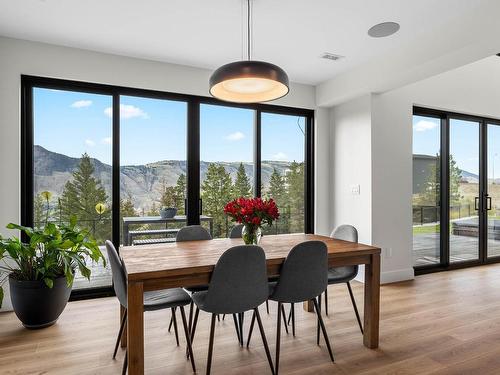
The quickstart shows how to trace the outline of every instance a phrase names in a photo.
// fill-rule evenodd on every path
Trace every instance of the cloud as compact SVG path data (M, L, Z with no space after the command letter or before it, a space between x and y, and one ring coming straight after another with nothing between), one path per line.
M421 120L419 121L413 125L413 129L418 132L422 132L436 128L438 125L437 123L430 121L425 120Z
M92 101L90 100L80 100L73 102L71 105L72 108L83 108L88 107L92 105Z
M112 143L112 137L107 137L102 139L101 138L101 142L102 144L111 145Z
M225 139L231 141L238 141L244 139L245 137L244 133L238 131L233 133L232 133L226 136Z
M89 139L86 139L85 142L86 145L90 147L94 147L96 144L93 140Z
M120 118L125 120L137 117L145 119L149 119L149 115L140 108L133 105L121 104L120 105ZM104 112L108 117L112 117L112 107L109 107L104 110Z
M273 160L280 160L282 161L287 159L287 155L286 154L282 152L278 152L277 154L272 155Z

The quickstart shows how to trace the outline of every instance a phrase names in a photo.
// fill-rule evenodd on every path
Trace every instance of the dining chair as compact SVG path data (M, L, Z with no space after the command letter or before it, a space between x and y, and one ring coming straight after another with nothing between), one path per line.
M261 319L257 307L268 299L268 285L266 261L264 252L261 247L253 245L239 245L226 250L219 259L214 268L208 290L195 293L192 298L196 306L196 313L193 328L193 335L196 328L199 310L211 313L211 323L206 374L210 375L214 342L215 326L215 319L218 314L238 314L246 311L253 310L256 317L264 346L267 359L272 372L274 375L274 368Z
M328 285L330 285L346 283L357 320L361 332L363 335L363 328L355 299L350 283L357 275L358 271L358 265L353 266L332 267L328 269ZM341 225L333 230L330 236L332 238L353 242L358 242L358 234L356 228L351 225ZM294 320L294 306L292 304L288 319L288 323L292 322L292 330L295 331ZM324 292L325 313L328 317L328 287ZM321 298L319 298L319 306L321 311ZM319 331L317 335L319 339Z
M279 371L280 341L281 337L281 323L284 303L291 303L293 304L308 301L312 301L315 309L318 321L318 325L321 329L326 342L330 357L333 363L334 358L330 343L320 311L317 299L327 287L328 255L326 244L321 241L305 241L293 247L282 265L279 278L275 285L269 284L273 289L269 299L278 302L278 306L275 367L275 374L277 375ZM248 339L250 341L252 330L252 325L251 323Z
M172 309L172 315L175 324L175 308L179 308L181 312L182 320L188 349L190 356L193 372L196 372L189 331L188 330L184 306L188 305L191 301L190 295L180 288L173 288L164 290L144 292L144 311L153 311L163 309ZM127 283L125 270L122 262L112 242L108 240L105 244L111 266L113 285L115 293L122 307L125 309L120 326L113 354L113 359L115 359L119 343L121 339L127 318ZM128 363L128 351L126 351L122 369L122 374L126 374ZM177 346L179 345L178 338L176 329Z
M340 284L345 283L347 286L350 297L357 320L361 332L363 335L363 328L357 306L350 283L358 274L358 265L353 266L333 267L328 269L328 285ZM339 226L332 231L330 237L341 240L353 242L358 242L358 233L356 228L351 225L344 224ZM324 293L325 299L325 312L328 316L328 299L327 288ZM321 298L320 300L320 309L321 307Z
M234 239L237 238L242 238L242 232L244 225L242 224L238 224L234 226L233 226L229 234L228 238Z

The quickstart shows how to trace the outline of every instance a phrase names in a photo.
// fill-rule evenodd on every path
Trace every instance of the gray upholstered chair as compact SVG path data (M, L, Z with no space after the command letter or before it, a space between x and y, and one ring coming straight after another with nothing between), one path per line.
M275 368L275 374L278 374L279 368L281 322L283 311L283 303L289 303L293 304L307 301L312 301L314 305L318 319L318 329L320 326L325 339L331 360L334 361L333 355L329 340L320 311L317 299L327 287L328 255L326 244L321 241L308 241L299 244L293 247L282 265L279 278L276 284L271 283L272 292L269 299L278 302L277 330ZM248 340L250 339L252 331L250 329Z
M203 240L210 240L213 238L210 234L203 226L199 225L190 225L184 227L180 229L176 236L176 242L190 241Z
M207 240L212 240L212 236L210 234L203 226L199 225L190 225L184 227L180 229L176 236L176 242L194 241ZM197 286L184 288L191 293L194 293L199 291L203 291L208 289L208 285L201 285ZM190 304L189 317L189 331L191 331L192 322L193 318L193 303L191 300ZM174 310L168 329L169 333L173 324L175 330L175 322L174 318L175 310Z
M350 283L358 274L358 265L353 266L333 267L328 270L328 285L346 283L355 314L356 316L361 333L363 333L363 328L360 317ZM340 225L332 231L330 237L341 240L353 242L358 242L358 233L355 227L351 225ZM327 288L324 293L325 299L325 310L327 316L328 314L328 299ZM321 307L321 297L320 299L320 309Z
M176 327L175 313L173 309L180 308L182 319L188 350L190 355L193 372L196 372L194 358L192 354L192 350L190 336L188 330L184 307L192 301L190 297L181 287L172 289L155 291L148 291L144 293L144 311L153 311L163 309L172 309L172 316ZM112 272L113 286L118 300L125 310L121 323L113 354L113 359L115 358L120 340L122 336L127 317L127 284L125 270L122 262L112 242L106 240L106 247ZM123 364L122 374L126 373L128 362L128 352L126 352ZM177 346L179 343L177 333L177 328L175 328L176 332Z
M242 232L244 225L242 224L238 224L234 226L233 226L229 234L228 238L234 239L235 238L242 238Z
M266 262L264 251L260 246L243 245L230 248L222 254L214 268L208 290L195 293L192 298L197 307L192 333L193 340L198 318L198 312L201 310L212 314L206 374L210 374L213 348L216 315L221 314L240 314L252 309L257 319L266 354L272 372L273 365L261 319L258 310L258 306L267 300L269 293Z

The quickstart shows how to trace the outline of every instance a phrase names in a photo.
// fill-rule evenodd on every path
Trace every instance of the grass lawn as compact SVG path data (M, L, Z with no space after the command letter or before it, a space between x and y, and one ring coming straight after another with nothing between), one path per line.
M438 224L434 225L416 226L413 227L413 235L428 234L435 233L439 233L440 229L440 225Z

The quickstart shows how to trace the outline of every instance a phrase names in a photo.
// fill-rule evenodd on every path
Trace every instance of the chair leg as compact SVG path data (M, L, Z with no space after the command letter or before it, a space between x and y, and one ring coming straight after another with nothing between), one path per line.
M190 333L192 328L193 322L193 313L194 303L192 300L190 303L189 318L189 323L188 328Z
M325 313L327 317L328 315L328 286L327 289L326 288L324 294L325 300Z
M290 309L288 317L287 324L290 325L292 317L292 309Z
M249 346L250 341L253 330L256 317L256 315L255 310L252 316L251 322L248 335L246 347L248 348Z
M220 317L218 313L217 316L217 321L220 322Z
M279 366L280 346L281 326L281 315L282 311L281 306L282 308L282 303L278 301L278 307L277 324L276 345L275 366L275 374L277 375L279 371Z
M127 348L125 355L122 367L122 375L126 375L127 371L128 363L128 350Z
M172 314L169 325L168 330L169 334L170 333L173 323L173 316L176 310L175 306L172 310Z
M211 366L213 350L214 336L215 326L216 314L212 314L211 325L210 334L209 345L207 363L206 375L209 375L211 371Z
M289 332L288 327L286 319L286 314L284 309L284 305L282 304L281 303L282 316L285 329L285 330L288 335Z
M178 328L177 324L175 311L172 308L172 317L174 329L175 335L177 346L179 346Z
M317 299L313 299L313 303L314 303L318 318L324 338L326 343L331 360L334 362L334 358L331 347L330 343L323 320L322 318L320 309L316 300Z
M317 326L317 345L319 345L320 341L320 324L319 319L318 317ZM319 307L319 314L321 314L321 294L318 298L317 302ZM315 300L316 302L316 299Z
M188 329L186 317L184 307L180 306L181 315L186 341L192 366L193 372L196 372L196 370L193 353L189 330Z
M240 341L240 345L242 348L244 344L243 331L244 313L244 312L238 314L239 318L239 333Z
M363 328L359 314L355 300L352 290L352 289L349 282L347 282L347 285L350 296L355 313L358 323L361 333L364 334Z
M114 350L113 357L111 358L115 359L118 348L123 332L127 316L127 311L126 308L121 322L117 339Z
M233 320L235 325L235 329L237 334L239 344L240 343L241 343L240 333L238 319L236 315L237 314L232 314L233 316Z
M198 307L196 307L196 311L194 315L194 318L193 325L190 332L191 338L191 345L194 341L194 338L198 320L199 312L200 311ZM189 359L189 352L187 348L186 351L186 355Z
M260 315L257 307L254 310L254 314L252 319L252 323L254 322L254 318L257 317L258 324L261 335L265 350L267 359L271 369L272 374L274 375L274 368L267 341L263 326Z
M291 309L292 325L292 331L294 338L295 336L295 312L294 303L291 304Z
M268 316L270 314L269 307L269 303L267 299L266 302L266 309Z

